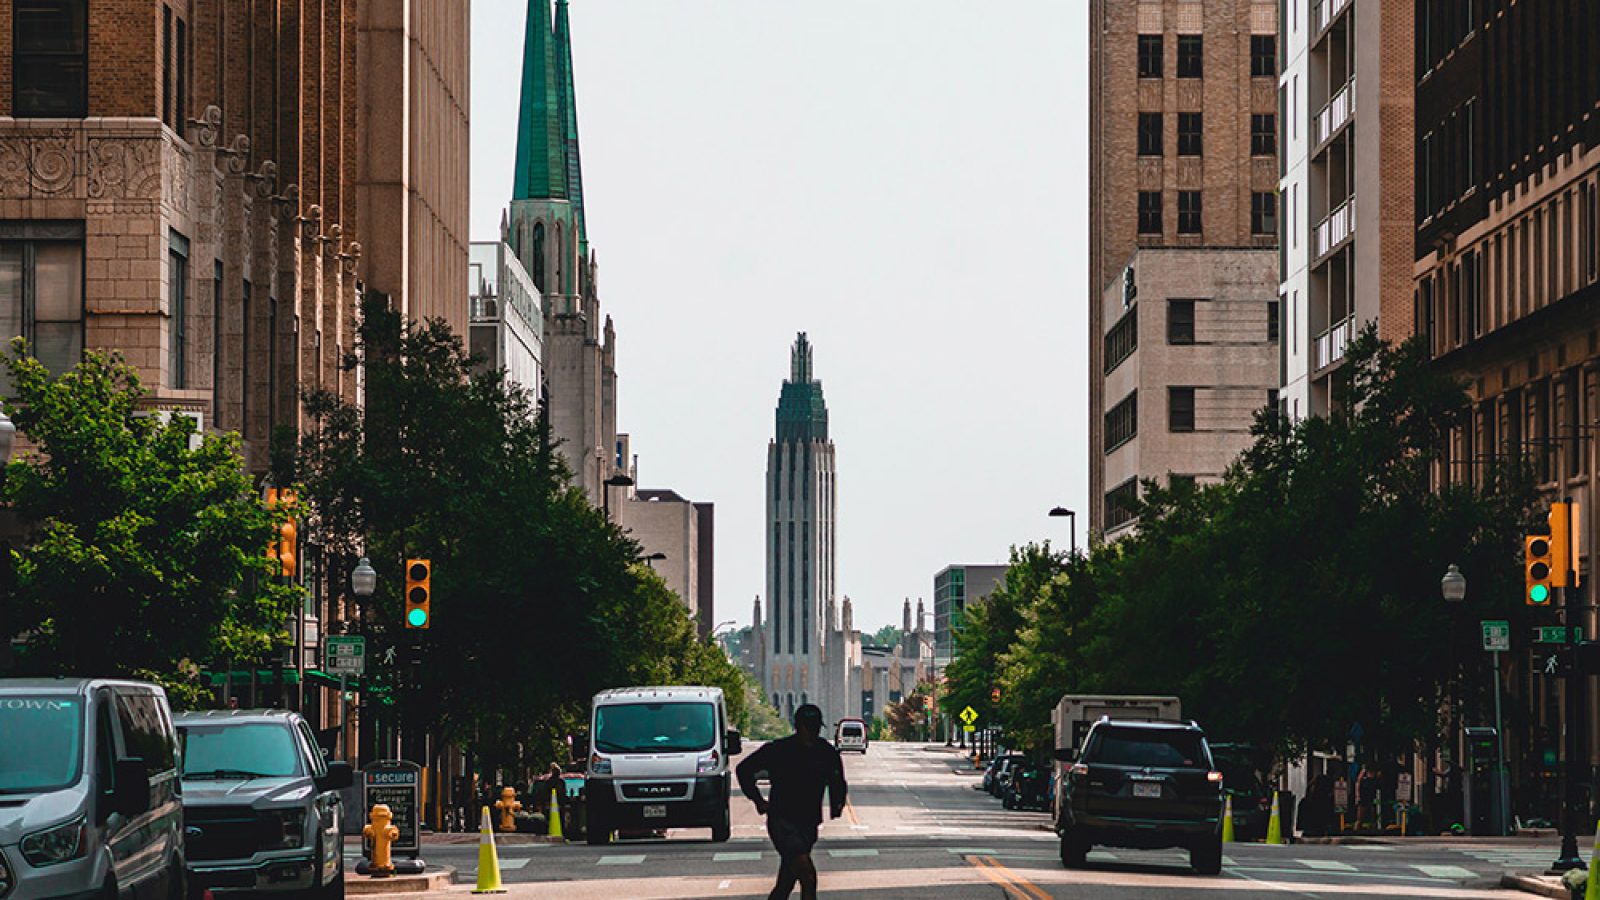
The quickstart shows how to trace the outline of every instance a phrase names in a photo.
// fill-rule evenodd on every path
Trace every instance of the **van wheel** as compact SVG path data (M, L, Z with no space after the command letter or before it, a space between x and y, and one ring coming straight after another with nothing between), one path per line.
M586 844L593 846L609 845L611 834L609 827L605 822L598 820L591 815L586 826Z
M725 810L722 819L720 823L712 826L712 841L720 843L728 841L731 836L731 813Z

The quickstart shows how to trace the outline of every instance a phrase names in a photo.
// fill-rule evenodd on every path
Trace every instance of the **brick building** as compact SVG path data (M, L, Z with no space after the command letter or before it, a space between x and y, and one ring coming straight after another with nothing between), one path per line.
M1104 296L1123 276L1136 252L1157 248L1271 249L1277 247L1277 2L1270 0L1090 0L1090 164L1089 345L1090 538L1106 531L1108 511L1120 503L1119 485L1108 485L1108 460L1123 442L1107 441L1111 413L1139 391L1147 397L1168 397L1169 383L1117 384L1109 391L1106 351L1116 319L1108 320ZM1259 284L1234 287L1253 297L1264 319L1276 297L1276 279L1270 272ZM1150 267L1184 263L1176 256L1146 255L1137 278L1166 278ZM1263 400L1277 384L1276 372L1269 379L1225 386L1252 391ZM1118 477L1165 478L1168 473L1136 466ZM1181 386L1203 388L1190 376L1171 372ZM1219 433L1216 438L1232 446L1238 438ZM1265 325L1256 341L1266 345Z
M303 426L302 389L327 386L353 397L359 385L336 365L352 342L360 283L414 317L441 316L466 335L467 297L468 5L415 0L13 0L0 8L0 135L0 332L27 337L38 356L56 371L71 366L85 349L119 350L138 368L153 408L185 412L207 427L241 432L249 471L266 475L269 440L277 428ZM325 561L303 528L300 574L312 591L301 633L308 648L343 610L324 588L341 591L353 561ZM305 689L303 678L290 697L326 726L335 720L331 693ZM298 672L316 664L310 653L293 658Z

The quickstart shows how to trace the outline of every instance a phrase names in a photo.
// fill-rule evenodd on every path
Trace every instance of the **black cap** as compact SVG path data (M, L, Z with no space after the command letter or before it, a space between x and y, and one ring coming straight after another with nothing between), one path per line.
M796 709L793 718L793 724L798 728L803 724L820 729L823 721L823 715L821 710L817 705L806 703Z

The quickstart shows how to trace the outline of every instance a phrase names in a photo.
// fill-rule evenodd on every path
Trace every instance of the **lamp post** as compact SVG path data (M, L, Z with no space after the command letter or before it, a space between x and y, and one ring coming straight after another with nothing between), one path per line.
M620 472L608 478L603 483L603 510L608 521L610 520L609 505L609 499L611 488L616 487L628 487L634 485L634 480L626 474Z
M351 593L358 598L358 606L364 610L366 601L374 594L377 581L377 573L367 557L361 557L351 574ZM340 713L340 751L348 758L347 711L347 675L341 670L339 703Z
M1493 793L1492 818L1495 835L1506 834L1506 824L1509 811L1509 801L1504 758L1504 738L1502 730L1500 659L1500 650L1492 650L1492 667L1496 745L1496 762L1492 786ZM1465 600L1468 582L1456 564L1450 564L1441 580L1441 595L1448 604L1458 604Z
M0 538L0 552L4 558L0 565L0 595L9 607L15 574L11 551L12 536L17 530L14 510L5 509L4 534ZM16 433L16 426L4 412L0 409L0 487L4 486L8 468L14 453ZM10 668L12 651L10 642L12 635L0 632L0 664L0 672Z
M1048 515L1051 517L1068 517L1070 525L1070 547L1072 555L1076 553L1076 516L1075 511L1061 506L1056 506L1049 511Z

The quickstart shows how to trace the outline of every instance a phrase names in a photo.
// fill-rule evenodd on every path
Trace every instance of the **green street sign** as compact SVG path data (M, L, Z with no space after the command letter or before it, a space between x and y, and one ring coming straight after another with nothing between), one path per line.
M975 723L979 716L977 712L969 705L964 708L958 715L962 722L969 727Z
M1534 643L1559 644L1565 644L1568 640L1568 628L1564 626L1545 626L1534 628ZM1581 639L1581 631L1576 636Z
M1481 621L1482 635L1482 643L1484 651L1502 652L1511 650L1510 621L1498 620Z
M365 637L358 635L330 635L325 639L324 656L324 666L331 674L360 676L364 674L365 654Z

